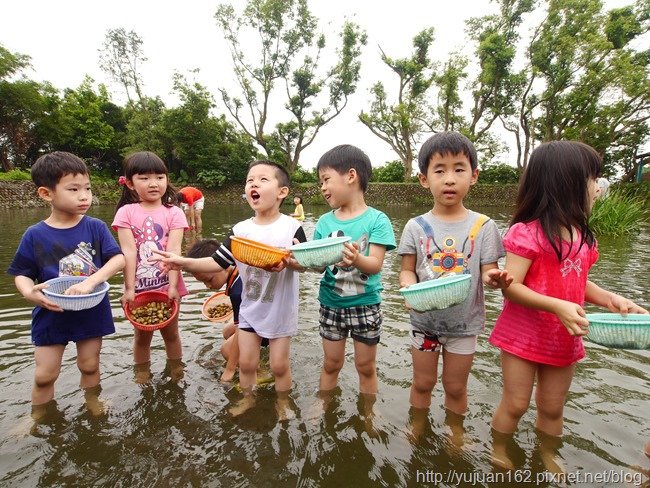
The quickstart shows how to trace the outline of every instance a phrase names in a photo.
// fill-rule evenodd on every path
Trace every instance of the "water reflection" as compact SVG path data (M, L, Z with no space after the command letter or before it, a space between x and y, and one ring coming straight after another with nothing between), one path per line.
M222 340L220 327L201 318L201 304L212 293L190 277L186 281L191 294L182 303L179 321L184 351L183 364L167 365L160 336L154 336L152 362L143 373L149 380L137 385L131 359L132 328L120 310L121 278L112 279L109 293L116 321L116 333L103 340L101 399L107 403L107 414L94 416L84 407L84 394L79 388L73 347L67 347L53 403L37 426L20 429L30 410L29 395L33 372L33 350L29 339L30 307L15 291L12 277L0 274L0 384L4 393L0 399L0 486L352 486L412 486L424 481L424 475L451 472L461 475L494 472L488 461L491 445L490 418L499 398L501 385L498 353L481 335L469 381L469 414L464 418L453 418L442 408L442 388L435 388L431 408L417 419L417 436L413 431L414 414L407 403L411 377L407 316L398 293L399 256L388 253L384 273L384 298L385 326L376 356L380 388L374 404L358 394L358 380L349 343L345 364L325 412L314 416L322 354L318 332L317 273L306 273L301 277L299 334L292 340L291 355L295 383L288 400L296 418L282 421L278 417L273 385L260 385L255 407L235 419L227 412L242 396L235 386L218 384L224 366L218 351ZM650 351L620 351L587 343L587 358L578 367L566 408L566 434L558 452L569 472L634 471L628 466L650 469L641 448L650 437ZM639 236L621 240L600 240L601 261L593 269L592 280L648 305L650 229L647 225ZM533 426L534 411L524 415L518 432L507 447L517 468L532 470L533 475L541 470L539 442ZM46 216L45 208L0 212L4 237L0 242L0 264L6 269L26 226ZM204 212L203 237L223 239L233 223L251 215L247 206L208 206ZM407 219L425 209L386 208L398 237ZM502 304L498 293L487 292L488 327L492 324ZM316 220L326 207L314 207L303 226L311 238ZM505 229L509 210L482 209ZM92 208L92 214L109 222L113 215L113 207ZM185 247L197 236L187 233Z

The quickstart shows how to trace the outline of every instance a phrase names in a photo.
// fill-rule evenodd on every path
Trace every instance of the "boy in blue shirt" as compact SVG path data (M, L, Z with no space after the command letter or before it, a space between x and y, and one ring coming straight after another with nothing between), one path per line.
M32 314L31 338L35 348L34 356L36 365L32 393L32 415L37 419L54 396L54 384L59 375L64 351L68 341L76 342L77 365L81 374L80 387L86 391L86 404L93 413L101 413L101 405L97 400L100 378L99 362L102 337L115 331L108 293L96 307L79 311L65 311L41 292L49 279L65 275L88 276L85 280L69 288L65 294L88 294L97 286L124 268L125 261L120 249L104 221L84 215L93 201L88 168L82 159L70 153L57 151L40 157L32 166L31 175L40 197L51 205L51 214L47 219L27 228L7 273L15 276L16 289L29 301L37 305Z
M353 145L340 145L326 152L319 160L317 167L322 194L333 210L319 217L313 239L345 235L353 238L346 245L342 262L326 268L320 283L319 299L320 305L319 329L323 344L324 360L320 376L319 388L322 394L334 389L344 362L347 336L353 338L355 366L359 377L359 389L362 394L373 396L377 393L378 385L375 361L383 317L380 308L382 286L381 281L381 271L386 251L394 249L396 245L393 229L389 219L385 214L367 205L364 197L372 171L371 161L363 151Z

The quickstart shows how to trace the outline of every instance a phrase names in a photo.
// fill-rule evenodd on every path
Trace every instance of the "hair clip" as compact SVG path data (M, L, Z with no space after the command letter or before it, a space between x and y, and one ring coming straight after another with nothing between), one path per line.
M126 184L126 180L125 175L124 177L123 175L119 177L118 181L120 185L124 185Z

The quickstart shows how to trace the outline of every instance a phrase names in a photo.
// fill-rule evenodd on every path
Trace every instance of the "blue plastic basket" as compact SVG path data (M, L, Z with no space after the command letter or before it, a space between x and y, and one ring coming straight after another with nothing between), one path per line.
M85 280L87 276L61 276L47 281L48 287L42 290L48 299L56 303L65 310L76 311L88 309L97 306L105 296L109 289L109 284L104 282L96 286L92 293L85 295L65 295L64 292L72 286Z
M461 274L442 277L437 279L420 282L407 287L401 288L399 291L408 303L414 310L421 311L437 310L447 308L460 303L466 299L469 293L471 280L471 275L467 274Z
M299 264L307 268L320 268L338 263L342 260L345 247L345 243L351 240L351 236L341 236L339 237L331 237L319 239L297 244L289 248L293 255Z
M586 338L592 342L609 347L625 349L650 349L650 315L646 314L629 314L625 316L614 313L595 313L585 315L590 324Z

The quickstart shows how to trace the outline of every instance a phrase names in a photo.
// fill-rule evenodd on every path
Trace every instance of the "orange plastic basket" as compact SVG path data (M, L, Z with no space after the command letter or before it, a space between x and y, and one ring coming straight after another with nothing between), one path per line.
M289 253L287 250L270 246L245 238L232 236L231 239L231 248L233 256L239 261L248 265L268 270L279 265L282 261Z
M222 323L227 321L233 317L233 312L230 297L226 295L224 291L220 291L206 299L202 307L202 314L204 318L212 322ZM224 304L229 306L230 308L229 312L216 317L212 317L209 312L211 308L215 307L220 304Z
M149 291L136 294L134 300L131 304L127 304L124 309L127 318L135 328L145 331L153 331L164 328L168 325L177 317L179 310L178 303L174 300L170 300L166 293L157 291ZM159 323L150 325L137 322L133 316L132 311L140 307L153 302L163 302L172 308L171 318Z

